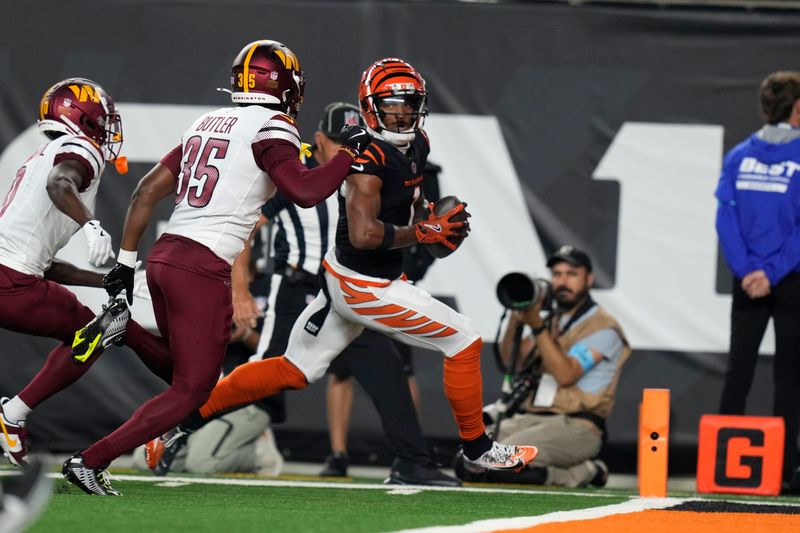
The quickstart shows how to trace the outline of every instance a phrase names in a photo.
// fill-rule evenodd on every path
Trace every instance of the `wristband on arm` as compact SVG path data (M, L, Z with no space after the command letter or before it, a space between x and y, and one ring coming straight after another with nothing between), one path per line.
M391 224L384 222L384 235L382 240L380 244L377 248L377 250L389 250L394 240L395 234L395 226Z
M137 251L130 251L120 248L117 259L117 262L124 265L129 267L135 269L137 260Z

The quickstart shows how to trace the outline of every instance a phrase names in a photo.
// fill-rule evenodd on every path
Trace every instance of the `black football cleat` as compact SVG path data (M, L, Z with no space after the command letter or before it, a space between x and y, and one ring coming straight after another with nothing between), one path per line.
M110 480L110 476L105 469L95 469L87 467L84 463L82 456L78 451L63 463L62 472L65 479L88 494L95 494L103 496L121 496L121 493L115 490L111 485Z
M126 331L126 327L131 314L126 301L122 298L111 298L109 303L103 306L103 311L81 329L76 332L72 346L72 354L74 363L84 363L93 355L101 353L112 343L121 341Z
M392 465L389 477L384 480L384 484L395 485L414 485L448 487L459 487L463 484L459 480L445 474L439 470L431 463L425 465L403 460L395 459Z
M347 472L349 465L349 458L345 452L334 452L326 458L324 469L319 474L320 477L347 477Z

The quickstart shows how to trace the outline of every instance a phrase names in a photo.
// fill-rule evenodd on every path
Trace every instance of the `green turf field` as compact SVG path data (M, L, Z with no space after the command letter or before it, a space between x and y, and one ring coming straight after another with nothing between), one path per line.
M436 489L382 485L375 480L359 479L346 482L333 482L315 478L260 478L253 476L222 476L218 477L182 476L157 478L144 474L129 475L117 473L112 479L114 487L124 493L122 497L89 496L56 476L53 498L44 514L30 531L39 532L101 531L106 532L199 532L212 531L216 533L263 531L276 532L387 532L415 528L469 524L479 520L537 516L564 511L638 505L634 490L533 488L521 486L473 484L461 489ZM706 495L703 500L710 503L732 500L750 504L782 504L800 508L800 498L762 498L738 496ZM686 501L700 501L694 493L670 493L671 505Z
M185 531L355 532L393 531L407 528L468 523L479 519L536 515L561 510L570 510L617 503L629 499L624 495L579 495L572 492L521 490L498 491L489 489L419 491L380 485L366 481L358 488L351 488L356 483L330 487L300 486L245 486L206 484L214 481L204 478L182 486L161 486L162 482L175 482L171 477L158 481L134 481L126 479L114 479L114 486L124 494L118 498L89 496L61 480L56 481L55 493L46 512L31 531L40 532L101 530L105 532Z

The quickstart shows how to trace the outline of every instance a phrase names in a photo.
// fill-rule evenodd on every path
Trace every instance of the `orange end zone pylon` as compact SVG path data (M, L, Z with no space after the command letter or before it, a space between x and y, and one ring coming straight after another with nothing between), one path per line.
M639 415L638 466L639 492L641 497L666 497L667 492L670 395L670 389L644 389Z

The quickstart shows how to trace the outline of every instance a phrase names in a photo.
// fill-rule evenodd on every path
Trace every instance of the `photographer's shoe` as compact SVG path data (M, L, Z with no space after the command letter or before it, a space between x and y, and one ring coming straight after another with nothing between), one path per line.
M27 466L26 460L27 452L27 430L23 423L13 423L8 420L3 410L3 404L9 401L9 398L1 398L0 403L0 448L12 465L23 468Z
M396 459L393 463L391 468L390 475L383 484L436 486L443 487L459 487L462 485L459 480L445 474L440 471L431 464L424 465L408 461L403 461Z
M604 461L599 459L589 460L594 466L597 470L595 474L591 480L589 480L588 484L595 487L602 488L607 484L609 475L609 471L607 466Z
M65 479L88 494L95 494L103 496L121 496L121 494L112 487L110 481L110 476L106 470L99 468L95 469L87 467L81 454L77 452L63 463L62 473Z
M464 455L462 450L458 451L463 457L463 468L468 472L475 473L479 473L491 470L502 471L520 471L529 463L533 461L538 453L538 449L534 446L520 446L501 444L494 441L491 448L474 460Z
M103 311L81 329L76 331L72 346L72 354L74 363L85 363L92 355L102 353L110 344L121 340L126 331L127 324L131 314L125 298L112 299L103 307Z

